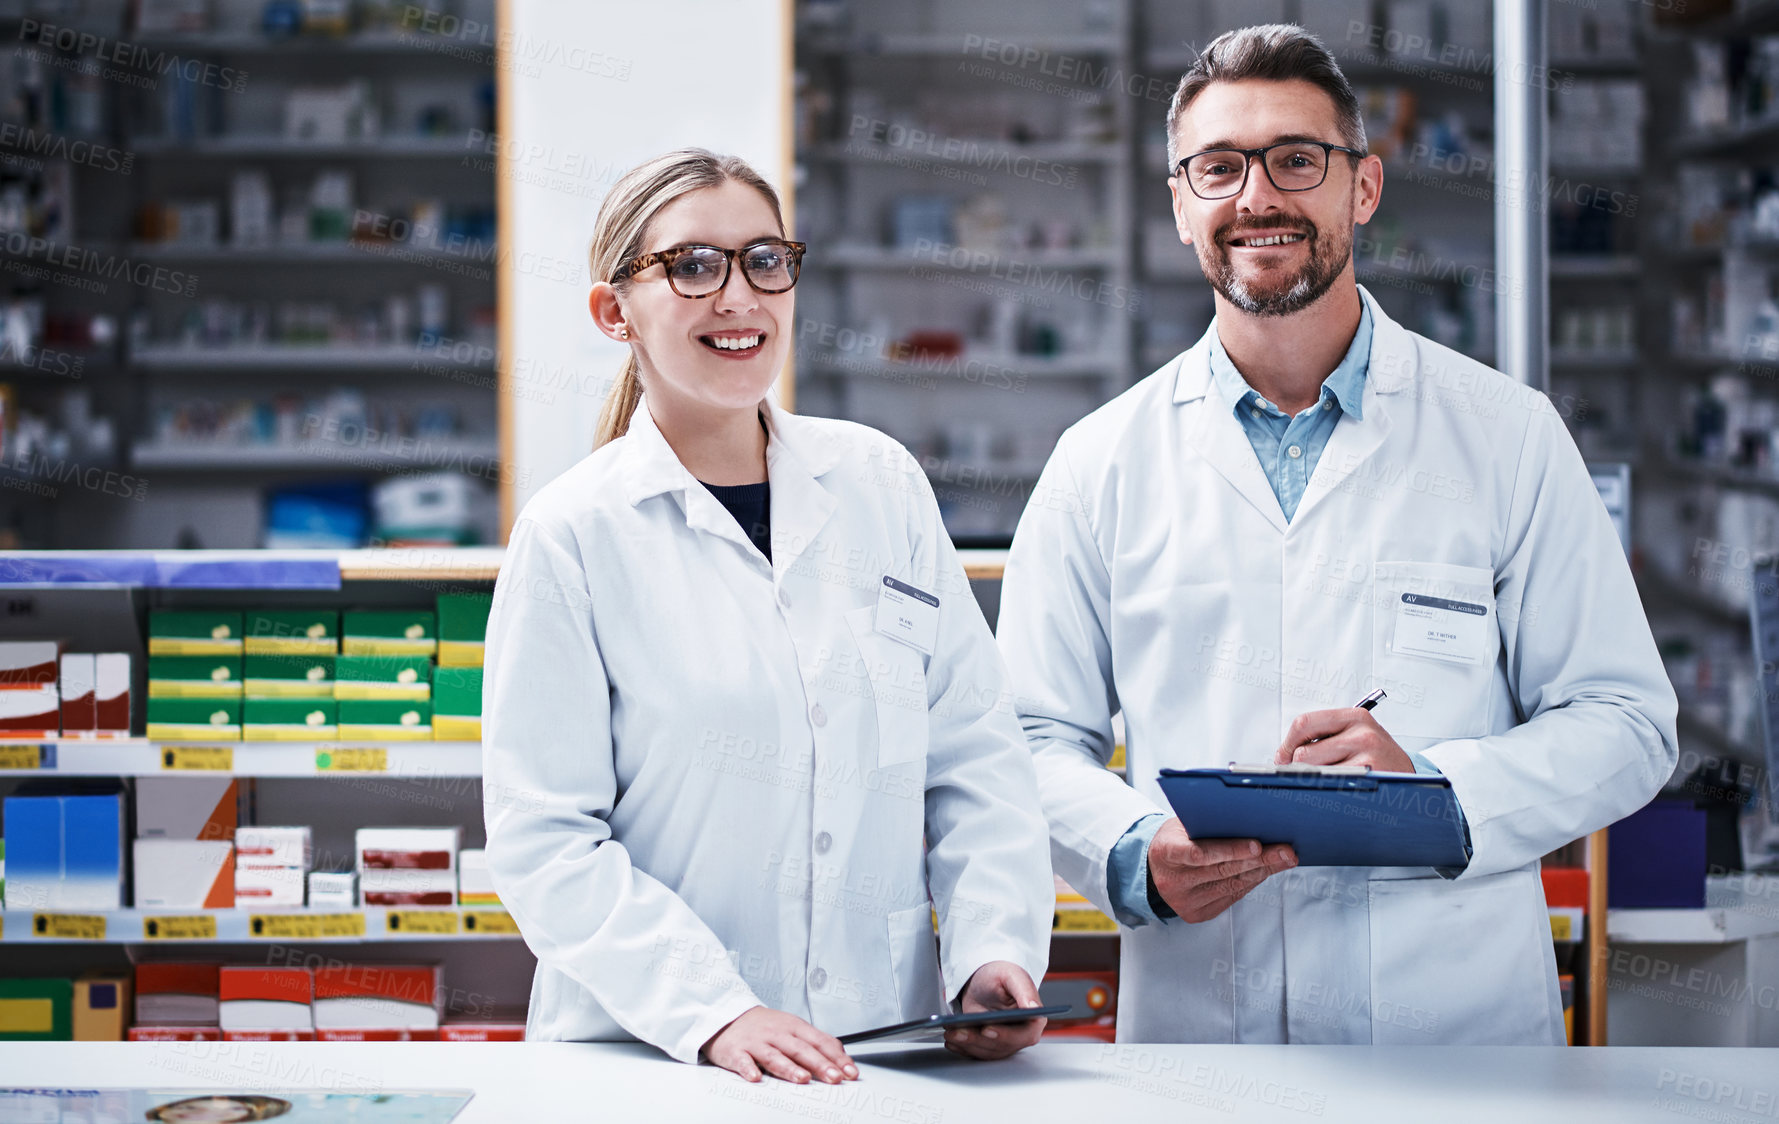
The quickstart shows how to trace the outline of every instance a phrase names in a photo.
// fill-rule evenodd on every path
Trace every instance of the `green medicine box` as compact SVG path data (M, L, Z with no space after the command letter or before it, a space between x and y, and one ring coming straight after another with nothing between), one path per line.
M380 699L345 699L338 702L338 734L340 740L433 740L432 709L430 702Z
M243 660L243 682L247 698L333 698L336 657L329 655L246 655Z
M373 611L369 610L348 611L343 614L341 654L346 655L434 656L437 649L437 629L435 612L428 610Z
M441 741L480 741L483 677L483 668L441 667L435 670L433 684L434 738Z
M241 737L241 715L242 701L238 698L151 698L147 705L147 738L158 741L238 741Z
M492 593L465 592L439 594L436 606L438 626L438 662L441 667L482 667L486 627L492 600Z
M148 698L239 698L243 695L242 662L241 656L179 656L151 655L148 660Z
M73 981L65 978L0 978L0 1041L72 1041ZM29 915L17 915L14 922L25 923Z
M237 611L211 610L151 610L149 618L148 655L243 655L243 614Z
M339 699L372 699L427 700L432 697L433 664L430 658L423 656L382 656L342 655L335 660L335 697Z
M244 652L250 655L290 654L309 655L333 655L338 652L340 627L339 612L332 610L301 610L264 609L248 611L244 616Z
M332 741L338 737L337 702L329 699L291 698L245 699L243 706L243 741Z

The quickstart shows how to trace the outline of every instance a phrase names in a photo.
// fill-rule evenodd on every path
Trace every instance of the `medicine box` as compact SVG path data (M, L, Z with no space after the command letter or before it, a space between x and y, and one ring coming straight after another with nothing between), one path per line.
M96 653L95 658L95 729L92 736L99 738L128 738L131 730L131 656L127 653Z
M216 610L151 610L149 618L148 655L243 655L243 616L239 611Z
M60 649L59 641L0 641L0 690L41 688L46 686L54 688L58 681Z
M432 696L433 666L430 658L423 656L369 656L345 655L338 657L335 666L335 697L342 700L359 699L429 700Z
M86 735L91 737L97 729L96 680L96 656L91 653L63 653L60 659L60 726L63 737Z
M313 1029L312 1002L313 988L311 972L305 968L224 965L219 972L219 1020L224 1033L246 1030L309 1031Z
M151 700L166 698L240 698L243 694L241 657L231 655L207 656L151 656L148 660L148 696Z
M235 904L235 865L233 843L211 840L139 839L133 842L134 905L138 909L167 909L172 910L233 908Z
M439 593L436 604L438 631L438 662L441 667L481 667L483 663L486 626L492 603L492 594L479 592Z
M276 698L266 699L248 698L243 703L243 737L245 741L331 741L337 738L337 705L332 699Z
M239 908L282 907L300 907L304 905L305 871L300 867L257 867L243 868L237 865L234 885L236 904Z
M433 740L431 703L423 701L344 699L338 702L339 739L344 740Z
M139 1024L154 1026L217 1026L220 964L212 961L145 961L135 965L135 1021Z
M331 655L270 655L248 654L243 661L243 683L245 695L250 698L334 698L335 657Z
M260 609L244 613L244 652L249 655L332 655L337 654L339 642L339 614L332 610Z
M436 617L432 610L360 610L343 612L341 653L345 655L381 655L434 656L437 648Z
M107 972L85 973L73 981L71 1021L73 1041L123 1041L126 1037L131 1005L131 978L126 974Z
M484 670L480 667L441 667L434 670L433 687L433 731L435 739L443 741L480 741L482 734L481 714Z
M61 703L57 686L53 683L47 686L0 689L0 739L38 739L59 737L61 727Z
M316 1029L409 1030L436 1031L441 1025L445 993L439 965L334 964L318 969L314 975L313 1019Z
M65 978L0 978L0 1041L68 1041L72 1039L73 982Z
M234 841L238 824L239 783L234 777L193 776L189 777L142 777L135 780L136 836L146 839Z
M501 903L495 891L487 863L485 849L463 849L458 854L458 873L459 881L458 904L464 906L497 906Z
M234 835L238 869L293 867L306 871L311 863L311 829L307 826L264 826L253 825L239 827Z
M241 700L237 698L149 698L147 708L147 738L159 741L239 741L241 737Z
M5 800L0 812L4 825L6 852L6 906L14 910L110 911L122 908L124 798L121 791L68 794L34 791L37 785L30 782Z

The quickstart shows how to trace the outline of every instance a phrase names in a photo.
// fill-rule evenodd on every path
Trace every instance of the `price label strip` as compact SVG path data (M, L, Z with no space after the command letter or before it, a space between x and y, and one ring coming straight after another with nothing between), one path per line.
M386 772L388 768L388 750L384 747L331 747L316 749L316 768L318 772Z
M0 770L35 770L47 767L43 762L43 747L36 744L8 744L0 743Z
M166 746L162 747L161 762L163 771L194 770L232 772L234 767L232 746L192 745L188 746Z
M519 936L519 930L513 918L505 910L483 909L461 911L461 933L489 936Z
M142 919L144 941L192 941L213 940L217 938L216 916L208 914L194 915L170 915L146 917Z
M100 915L37 913L33 919L33 932L40 939L57 940L102 941L106 939L107 917Z
M253 938L294 940L299 939L360 938L366 934L365 917L360 912L315 914L283 913L253 914L249 916L248 933Z
M455 935L458 931L458 919L453 911L441 909L419 909L415 910L392 910L386 914L386 931L393 934L438 935Z

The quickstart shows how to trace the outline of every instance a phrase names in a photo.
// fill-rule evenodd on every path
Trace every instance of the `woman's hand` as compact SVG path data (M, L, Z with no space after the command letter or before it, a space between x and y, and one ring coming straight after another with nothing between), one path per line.
M711 1038L703 1048L703 1054L711 1063L734 1072L749 1082L759 1082L763 1071L788 1082L803 1084L815 1077L831 1085L859 1077L859 1071L837 1039L795 1016L759 1005L745 1012Z
M1043 1006L1038 991L1026 970L1010 962L996 961L984 965L973 974L960 997L963 1014L1014 1008ZM1038 1041L1047 1022L1045 1018L1033 1018L1026 1021L981 1027L948 1030L945 1035L945 1047L955 1053L982 1060L998 1060L1009 1056Z

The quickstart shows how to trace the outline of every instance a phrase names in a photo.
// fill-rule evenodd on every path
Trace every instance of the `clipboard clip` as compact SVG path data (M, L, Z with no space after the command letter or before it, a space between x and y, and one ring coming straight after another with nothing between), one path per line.
M1366 776L1373 768L1367 764L1322 766L1310 764L1262 765L1231 762L1228 766L1229 772L1261 775L1316 776L1340 777L1345 776Z

